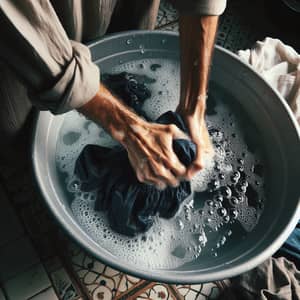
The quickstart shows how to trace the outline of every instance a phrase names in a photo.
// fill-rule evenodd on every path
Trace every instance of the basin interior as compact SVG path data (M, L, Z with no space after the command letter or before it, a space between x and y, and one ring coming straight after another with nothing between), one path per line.
M211 73L211 80L231 95L232 101L240 106L246 115L249 122L245 122L245 126L253 128L252 133L253 138L259 147L263 149L267 166L267 179L265 208L258 224L250 234L244 239L237 239L223 250L222 254L217 257L208 256L204 259L199 259L175 269L162 269L152 270L142 269L125 261L121 261L100 245L94 242L80 227L74 218L60 180L60 175L55 166L56 143L65 115L55 116L47 112L41 112L38 119L35 137L33 155L35 171L43 194L52 211L65 228L73 237L101 260L115 267L135 275L162 281L177 282L193 282L208 281L233 276L257 265L278 249L292 229L299 214L299 194L296 183L299 176L299 160L296 154L300 152L299 139L293 120L288 113L286 108L277 95L261 78L236 58L220 48L216 48ZM100 66L101 72L109 72L112 67L123 62L128 62L142 58L157 58L178 59L178 39L176 35L161 33L152 34L146 33L129 33L119 37L115 37L89 45L91 50L94 61ZM126 43L127 38L131 38L131 44Z

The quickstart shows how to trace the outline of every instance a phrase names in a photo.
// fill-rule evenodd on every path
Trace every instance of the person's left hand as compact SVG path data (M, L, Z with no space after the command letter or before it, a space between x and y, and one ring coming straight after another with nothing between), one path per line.
M205 167L205 159L206 159L214 155L214 151L209 135L206 124L203 114L193 114L193 115L178 111L183 118L188 129L191 140L195 143L197 148L196 157L192 164L187 168L186 175L186 179L191 180L195 174L201 170Z

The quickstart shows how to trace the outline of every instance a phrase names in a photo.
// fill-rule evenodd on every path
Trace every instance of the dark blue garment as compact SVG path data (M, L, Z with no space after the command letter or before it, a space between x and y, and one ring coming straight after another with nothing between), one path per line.
M170 218L174 216L178 210L180 205L191 193L191 187L189 182L185 181L175 188L168 187L162 191L158 190L153 186L141 183L137 179L128 159L127 152L124 148L119 146L112 149L94 145L87 145L83 150L76 162L75 169L75 174L79 177L82 182L81 190L86 191L97 190L97 197L95 206L95 210L106 211L110 225L113 230L126 235L133 236L139 233L147 231L153 225L153 218L156 214L164 218ZM194 159L196 154L196 147L194 143L186 139L177 139L173 141L173 148L180 161L186 166L190 165ZM176 113L169 111L156 120L157 123L166 124L176 124L182 131L187 132L187 129L181 117Z
M300 269L300 220L299 220L297 225L293 232L292 233L283 245L275 255L276 257L283 256L294 262L298 269Z

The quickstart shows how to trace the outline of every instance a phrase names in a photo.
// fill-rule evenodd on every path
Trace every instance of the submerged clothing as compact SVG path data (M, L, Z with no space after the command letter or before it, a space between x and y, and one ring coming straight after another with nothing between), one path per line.
M141 183L137 179L134 171L131 166L127 155L127 151L122 147L118 146L112 149L94 145L89 145L84 148L76 162L75 169L75 173L82 182L81 189L84 191L90 191L97 190L97 198L95 204L95 210L106 211L108 217L109 223L113 230L125 235L132 236L146 231L153 225L153 218L156 214L164 218L170 218L174 216L178 210L180 205L191 193L191 187L189 182L185 181L175 188L169 187L162 191L153 186ZM194 159L196 154L196 145L188 139L177 139L173 141L173 148L180 161L186 166L190 165ZM177 114L170 111L157 118L156 122L163 124L174 124L179 127L182 131L187 132L187 129L181 117Z

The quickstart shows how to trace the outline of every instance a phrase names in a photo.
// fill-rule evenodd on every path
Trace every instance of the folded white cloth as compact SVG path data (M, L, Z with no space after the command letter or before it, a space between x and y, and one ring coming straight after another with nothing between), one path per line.
M238 51L238 56L244 61L248 63L270 83L285 99L294 113L299 124L300 124L300 55L291 47L286 45L279 40L267 37L264 41L258 41L252 49Z

